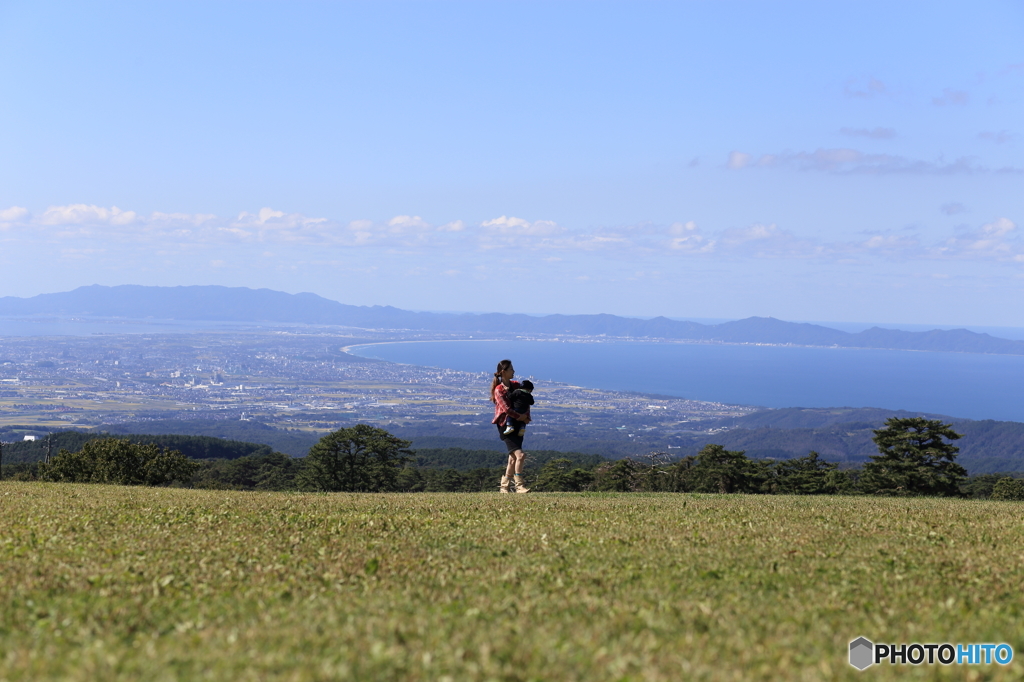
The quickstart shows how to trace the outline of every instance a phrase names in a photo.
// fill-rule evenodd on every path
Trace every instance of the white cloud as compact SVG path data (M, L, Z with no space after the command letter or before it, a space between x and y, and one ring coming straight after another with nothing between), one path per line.
M259 222L264 223L271 219L284 217L284 213L280 211L276 211L269 207L265 207L260 209L258 214Z
M727 167L731 169L738 169L746 167L750 164L752 157L750 154L736 151L729 152L727 163Z
M569 230L552 221L545 220L531 221L515 217L502 216L479 224L477 245L483 249L515 248L547 252L565 251L602 252L615 256L632 252L636 249L664 249L664 229L656 235L647 227L601 228L589 230Z
M842 249L830 244L820 242L812 238L801 237L781 228L776 224L753 223L745 227L729 228L721 231L717 234L715 246L717 252L737 256L751 256L759 258L796 258L825 257L836 255Z
M739 228L727 230L725 239L726 243L735 244L763 240L772 239L783 233L775 224L767 225L756 223L744 228Z
M969 230L961 227L951 238L927 244L905 234L873 234L859 241L830 241L810 235L798 235L773 222L758 222L726 229L701 229L695 221L570 229L549 220L534 220L506 215L470 225L458 219L438 226L417 215L399 215L385 221L357 220L345 223L267 208L241 213L234 219L201 214L155 212L147 216L117 209L78 204L48 209L35 217L18 206L1 212L5 250L34 242L51 251L62 248L66 258L119 258L132 254L158 254L167 260L185 256L215 268L244 259L262 259L268 254L289 267L308 257L337 258L348 251L357 259L371 263L376 256L363 256L359 253L424 255L465 259L473 254L501 252L531 252L538 263L555 263L588 257L594 265L614 261L648 262L661 258L761 258L836 261L882 258L899 261L954 259L1024 263L1024 240L1012 219L1003 216ZM842 164L861 157L851 149L820 156L819 163ZM950 216L967 210L952 202L940 208ZM444 268L467 272L469 266L451 261ZM788 162L783 155L776 155L775 165ZM761 156L754 164L768 163Z
M414 231L428 230L433 227L419 216L400 215L393 218L388 222L388 226L395 232Z
M7 222L19 222L29 217L29 211L23 207L13 206L7 209L0 210L0 221Z
M855 242L831 242L795 235L773 224L756 223L742 228L727 229L718 233L714 242L716 254L739 256L754 256L760 258L810 258L847 261L851 259L882 258L904 262L941 259L1016 262L1024 262L1024 242L1019 238L1016 224L1007 218L1001 217L972 231L966 231L932 246L923 244L917 236L887 234L873 235L864 240Z
M982 233L996 237L1000 237L1009 233L1016 229L1016 225L1011 221L1005 217L997 218L994 222L984 225L981 229Z
M565 231L554 222L546 220L530 221L514 217L508 217L504 216L481 223L481 227L488 228L490 232L501 234L514 234L518 236L551 236Z
M79 204L64 206L50 206L39 219L40 224L54 226L92 224L127 225L132 223L138 218L134 211L123 211L115 206L109 209L93 205Z
M160 212L155 212L150 215L149 221L156 223L188 223L194 225L199 225L217 218L215 214L195 214L173 213L169 214ZM244 213L242 215L249 215Z
M244 211L239 214L233 225L260 230L290 230L308 228L319 226L329 222L324 218L310 218L298 213L287 214L269 207L263 207L255 215Z
M906 253L919 247L919 241L913 237L894 235L875 235L865 241L848 245L853 252L865 250L869 252L882 253L889 255L897 255L901 253Z
M500 230L515 229L513 228L528 226L529 222L520 218L512 217L506 217L504 215L498 218L486 221L480 224L483 227L494 227Z
M782 245L793 241L793 235L781 229L775 224L755 223L741 228L732 228L722 231L719 241L723 247L733 251L747 251L765 253L778 253Z
M315 242L324 240L324 234L337 226L322 218L309 218L300 214L289 214L265 207L254 214L242 211L235 220L223 219L211 214L194 214L154 212L147 216L115 207L111 208L82 204L51 206L39 216L15 225L5 224L12 233L19 227L29 228L41 238L66 240L101 240L111 243L149 243L165 248L169 244L175 244L180 248L241 241Z
M1019 262L1024 254L1024 243L1014 234L1018 228L1015 223L1006 217L1001 217L973 231L968 231L947 240L931 251L934 256L946 258L989 259Z
M707 253L713 251L715 246L714 240L708 240L700 233L699 229L694 221L689 221L685 223L675 223L669 227L670 238L669 249L691 253Z

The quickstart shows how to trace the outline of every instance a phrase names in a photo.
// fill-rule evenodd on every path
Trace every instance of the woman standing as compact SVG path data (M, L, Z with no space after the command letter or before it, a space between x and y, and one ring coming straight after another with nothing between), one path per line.
M492 423L497 425L500 438L505 444L509 453L506 471L498 488L501 493L510 493L510 484L514 481L516 494L530 492L523 482L522 471L525 454L522 449L523 445L523 437L514 433L504 434L504 424L506 417L526 422L530 421L530 415L514 412L509 395L511 391L519 387L519 383L512 381L514 371L511 360L506 359L499 362L491 384L490 399L495 405L495 411Z

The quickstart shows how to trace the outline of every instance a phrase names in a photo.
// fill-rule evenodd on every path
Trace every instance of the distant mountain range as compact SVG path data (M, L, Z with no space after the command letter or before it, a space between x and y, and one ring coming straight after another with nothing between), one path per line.
M912 332L875 327L855 334L818 325L787 322L772 318L755 317L714 325L658 317L646 320L607 315L551 315L538 317L520 314L462 314L411 312L388 306L351 306L308 293L290 294L273 290L208 286L155 287L128 285L110 287L95 285L60 293L44 294L29 298L0 297L0 316L76 316L205 321L295 323L345 326L372 329L416 330L474 334L503 333L651 338L703 342L784 344L811 346L959 352L1024 355L1024 341L1010 340L962 329Z

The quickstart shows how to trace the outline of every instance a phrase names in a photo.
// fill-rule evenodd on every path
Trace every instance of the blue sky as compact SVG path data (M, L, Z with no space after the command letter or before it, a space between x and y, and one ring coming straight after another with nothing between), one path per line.
M769 315L785 319L1024 327L1024 2L541 2L272 2L64 3L0 2L0 295L28 296L88 284L218 284L313 292L342 302L431 310L588 313L709 318Z

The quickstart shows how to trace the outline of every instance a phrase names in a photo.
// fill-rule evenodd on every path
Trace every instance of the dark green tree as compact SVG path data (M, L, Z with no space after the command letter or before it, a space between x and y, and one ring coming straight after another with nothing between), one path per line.
M640 466L628 457L617 461L599 466L594 472L593 483L593 488L598 491L607 492L626 492L635 490L640 474Z
M774 466L773 492L784 494L834 494L839 492L845 477L832 475L838 473L838 465L821 459L816 450L803 457L777 461Z
M537 474L534 489L539 492L579 492L587 489L594 479L594 474L586 469L574 466L573 461L567 458L558 458L547 461Z
M364 424L359 424L353 427L340 429L323 437L310 450L302 470L297 477L300 489L325 492L386 492L396 490L398 474L405 462L411 460L410 442L397 438L385 430Z
M698 459L694 456L687 456L672 465L667 469L668 477L668 481L666 484L666 489L671 492L692 492L694 485L694 472Z
M1014 501L1020 501L1024 500L1024 481L1010 477L1004 477L995 483L992 490L991 499L995 500Z
M981 474L969 477L961 487L961 493L968 498L979 499L987 499L991 498L995 485L1004 478L1008 478L1006 474L992 473L990 474Z
M260 462L255 478L255 489L260 490L294 490L296 485L296 477L302 466L302 460L277 452L261 456L257 455L249 456Z
M232 459L222 459L204 460L200 462L200 470L192 479L193 486L200 488L249 490L295 490L295 476L302 465L302 461L281 453L271 453L264 455L253 455Z
M956 496L960 494L960 486L967 476L966 470L955 461L959 448L948 442L962 438L948 424L919 417L911 418L892 418L887 420L884 427L874 431L873 440L881 453L871 457L872 461L864 465L860 480L862 490L870 494L894 494Z
M504 474L504 468L490 467L492 468L476 468L462 473L462 477L463 481L462 490L468 492L489 492L494 491L497 485L495 482L500 480L501 475Z
M758 473L750 459L746 457L744 451L728 451L722 445L708 444L698 453L696 461L689 474L693 492L724 493L755 492L761 488Z
M466 492L466 482L462 473L455 469L449 468L441 470L433 470L428 472L425 477L426 479L424 489L425 492Z
M78 453L63 449L47 464L39 465L39 478L50 481L102 483L132 485L161 485L175 481L188 482L198 468L198 464L176 451L150 444L133 443L129 439L105 438L87 442Z
M420 492L424 490L425 480L423 474L415 467L406 465L400 470L396 480L397 491L406 492Z
M672 486L670 470L672 464L670 455L662 451L653 451L635 457L639 468L637 484L637 489L644 492L665 492L670 491Z

